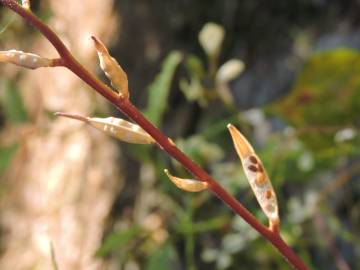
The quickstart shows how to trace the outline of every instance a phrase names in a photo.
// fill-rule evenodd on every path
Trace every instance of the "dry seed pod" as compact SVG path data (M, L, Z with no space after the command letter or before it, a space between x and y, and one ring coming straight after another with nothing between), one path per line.
M10 63L27 68L32 69L36 69L42 67L50 67L54 65L54 64L52 59L45 58L35 54L22 52L23 51L12 50L8 50L10 51L0 51L0 62L5 62Z
M86 123L97 129L102 131L111 136L125 142L137 144L151 144L155 142L154 139L139 126L137 125L122 119L112 117L104 118L97 118L85 117L80 115L58 112L54 115L62 116L78 120Z
M164 171L171 181L179 188L186 191L191 192L199 192L204 190L208 188L208 184L205 182L200 181L191 179L186 179L180 178L173 176L169 173L167 169L164 170Z
M97 51L100 62L100 66L109 80L110 80L113 87L122 95L126 98L129 98L128 83L127 75L116 60L110 55L107 49L103 43L99 39L92 35L92 40L94 41L95 47Z
M237 130L235 126L228 124L228 128L232 137L235 148L241 160L244 171L252 189L263 211L270 221L270 225L278 225L279 223L278 207L276 195L273 188L270 180L265 170L261 161L258 157L250 144L242 134Z

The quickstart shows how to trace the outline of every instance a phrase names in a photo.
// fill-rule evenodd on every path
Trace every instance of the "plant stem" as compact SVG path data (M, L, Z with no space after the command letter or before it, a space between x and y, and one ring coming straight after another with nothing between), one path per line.
M230 194L198 165L177 148L173 141L166 136L143 116L129 100L119 95L106 85L94 76L77 61L57 35L45 24L29 10L22 7L14 0L0 0L0 3L11 9L25 19L29 24L33 26L41 32L55 48L61 57L62 64L109 101L151 135L157 143L159 147L165 151L180 163L199 180L207 182L211 191L252 227L270 242L284 257L287 261L297 269L304 270L308 269L304 263L283 240L277 230L273 231L262 224L238 201Z
M187 265L186 269L192 270L196 270L194 258L194 251L195 247L194 236L194 231L192 227L192 226L186 230L185 239L185 249L186 265ZM186 223L189 224L193 224L193 214L194 210L192 194L187 194L186 199Z

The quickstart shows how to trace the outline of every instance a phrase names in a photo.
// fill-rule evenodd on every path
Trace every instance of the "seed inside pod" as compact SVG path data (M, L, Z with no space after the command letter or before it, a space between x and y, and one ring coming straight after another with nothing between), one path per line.
M255 156L251 155L250 154L249 159L253 164L257 164L258 162L257 158Z
M250 165L249 164L248 169L253 172L257 172L258 170L258 168L254 165Z

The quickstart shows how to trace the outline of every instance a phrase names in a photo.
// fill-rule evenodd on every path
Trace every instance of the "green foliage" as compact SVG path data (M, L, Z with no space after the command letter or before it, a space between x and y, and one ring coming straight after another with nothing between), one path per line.
M7 120L13 124L19 124L24 123L28 121L28 117L21 98L16 87L16 84L12 81L8 81L6 85L6 87L4 87L4 92L0 94L0 104Z
M108 255L112 252L116 250L121 249L126 245L140 233L140 228L136 226L133 226L128 229L119 231L120 232L115 232L111 234L107 237L102 245L98 250L96 253L96 257L97 256L103 257Z
M170 242L166 242L166 243L159 247L149 258L146 265L145 269L148 270L166 270L174 268L174 261L176 258L176 253L174 249L174 248Z
M0 148L0 174L7 168L12 158L16 152L18 148L18 145L15 145L17 144L6 147L4 147Z
M205 90L202 84L206 74L203 64L199 58L194 55L191 55L186 58L185 65L189 73L190 79L189 83L185 78L180 79L180 84L179 82L180 89L184 94L187 99L192 102L196 101L203 107L207 105L208 103L205 97Z
M323 150L333 146L335 134L343 128L348 127L353 127L357 124L360 107L360 54L356 51L348 49L338 49L331 51L325 52L314 55L308 62L300 74L296 83L290 95L272 105L268 111L284 118L289 124L297 129L302 140L306 142L309 147L314 150Z
M207 141L203 136L199 135L195 135L185 139L177 139L176 142L177 146L183 151L192 159L198 163L202 165L210 164L223 158L224 153L220 146L214 143Z
M165 113L167 101L170 90L171 84L176 68L182 60L182 56L180 52L175 51L170 53L164 61L162 66L161 71L157 76L153 82L149 87L149 96L148 105L145 114L151 122L158 126L161 121L163 114Z
M182 218L178 224L176 225L177 231L183 234L190 234L188 233L194 234L207 232L221 229L222 228L226 225L229 220L227 216L216 216L216 217L203 221L195 222L187 218Z

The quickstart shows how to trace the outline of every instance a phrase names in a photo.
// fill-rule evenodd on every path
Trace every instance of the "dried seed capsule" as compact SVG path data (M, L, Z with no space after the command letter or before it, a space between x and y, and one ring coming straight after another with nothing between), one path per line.
M82 121L90 125L95 128L104 132L109 135L118 139L125 142L137 144L151 144L155 142L153 138L145 131L139 126L128 121L118 118L111 117L105 118L97 118L85 117L80 115L58 112L54 115L62 116Z
M186 191L191 192L199 192L204 190L208 188L208 183L202 181L190 179L186 179L180 178L173 176L169 173L167 169L164 170L164 171L172 182L179 188Z
M0 51L0 62L5 62L10 63L27 68L32 69L34 69L42 67L50 67L54 65L54 60L42 57L38 55L30 53L26 53L21 51L14 50L11 50L7 51Z
M256 197L263 211L268 218L270 222L270 226L277 225L279 224L279 220L277 198L271 183L265 170L260 159L256 155L254 150L250 144L242 134L233 125L229 124L228 127L236 150L241 160L244 170L245 174Z
M126 98L129 98L128 83L127 75L116 60L110 55L107 49L103 43L99 39L92 35L92 40L94 41L95 47L97 51L100 62L100 66L109 80L110 80L113 87L122 95Z

